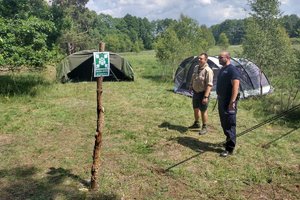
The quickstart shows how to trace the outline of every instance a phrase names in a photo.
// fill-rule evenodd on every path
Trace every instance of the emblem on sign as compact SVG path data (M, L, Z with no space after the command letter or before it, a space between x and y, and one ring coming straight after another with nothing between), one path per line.
M94 77L110 76L109 75L110 69L110 65L109 52L95 52L93 53L94 57Z

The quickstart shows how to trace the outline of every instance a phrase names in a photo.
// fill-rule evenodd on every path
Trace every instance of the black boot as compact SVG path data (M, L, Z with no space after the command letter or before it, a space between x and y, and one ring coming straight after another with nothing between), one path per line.
M199 121L195 121L193 125L192 125L187 128L194 129L200 128L200 124Z

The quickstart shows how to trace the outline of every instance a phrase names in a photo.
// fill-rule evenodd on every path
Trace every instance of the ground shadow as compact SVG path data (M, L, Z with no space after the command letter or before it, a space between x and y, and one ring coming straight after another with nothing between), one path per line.
M295 126L295 125L300 126L300 107L297 107L297 108L288 113L284 118L285 120L286 121L290 123L291 123L290 127Z
M1 75L0 78L0 84L1 86L0 91L0 95L11 96L25 96L23 95L35 96L37 93L37 87L38 85L49 86L50 82L45 80L42 76L33 75L27 74L29 75Z
M193 150L197 152L197 153L179 162L172 165L165 169L163 169L160 171L164 173L169 171L171 171L170 170L195 158L208 151L219 153L223 151L222 150L218 144L214 144L200 141L198 139L190 137L177 137L177 138L170 139L173 140L177 141L180 144L184 146L188 147Z
M179 137L171 139L174 140L178 142L180 144L193 150L197 152L205 152L209 151L218 153L222 152L222 148L221 150L220 145L206 142L204 142L192 137L184 136L186 137Z
M0 170L0 199L10 200L23 199L54 199L58 198L69 199L87 199L96 199L115 200L119 198L114 194L102 194L99 192L84 192L79 190L77 182L86 185L89 183L78 176L71 173L71 171L66 169L60 168L50 168L46 174L40 178L37 174L40 170L35 167L22 166L24 167L20 167L9 169ZM76 184L64 181L68 178L70 178L75 181Z
M81 178L77 175L72 174L70 170L65 169L61 168L56 168L52 167L48 169L51 170L46 173L51 176L48 177L51 182L55 182L58 181L57 183L59 183L59 181L62 181L66 178L68 177L73 179L74 180L79 182L86 187L89 187L90 183L87 181Z
M186 133L188 130L188 128L184 126L178 125L174 125L168 122L164 122L157 127L161 128L165 128L177 131L181 133Z

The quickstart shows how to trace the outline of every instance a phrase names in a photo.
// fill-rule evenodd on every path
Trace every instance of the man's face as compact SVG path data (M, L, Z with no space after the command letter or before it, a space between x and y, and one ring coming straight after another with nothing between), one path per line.
M219 64L223 66L227 66L226 65L228 59L228 56L224 54L220 54L218 58L219 60Z
M203 66L207 61L206 57L203 55L202 55L198 57L200 67L201 66Z

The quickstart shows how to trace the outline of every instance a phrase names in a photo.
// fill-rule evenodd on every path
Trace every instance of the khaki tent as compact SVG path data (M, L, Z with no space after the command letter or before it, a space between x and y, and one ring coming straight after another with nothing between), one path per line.
M73 82L82 81L93 81L97 79L93 75L93 63L94 61L93 56L93 52L97 52L97 50L83 50L85 51L80 51L70 55L65 58L58 64L57 69L57 79L64 83L69 81ZM134 74L130 63L119 55L114 53L110 53L110 76L104 77L104 81L108 80L113 81L119 81L123 80L128 81L134 81Z

